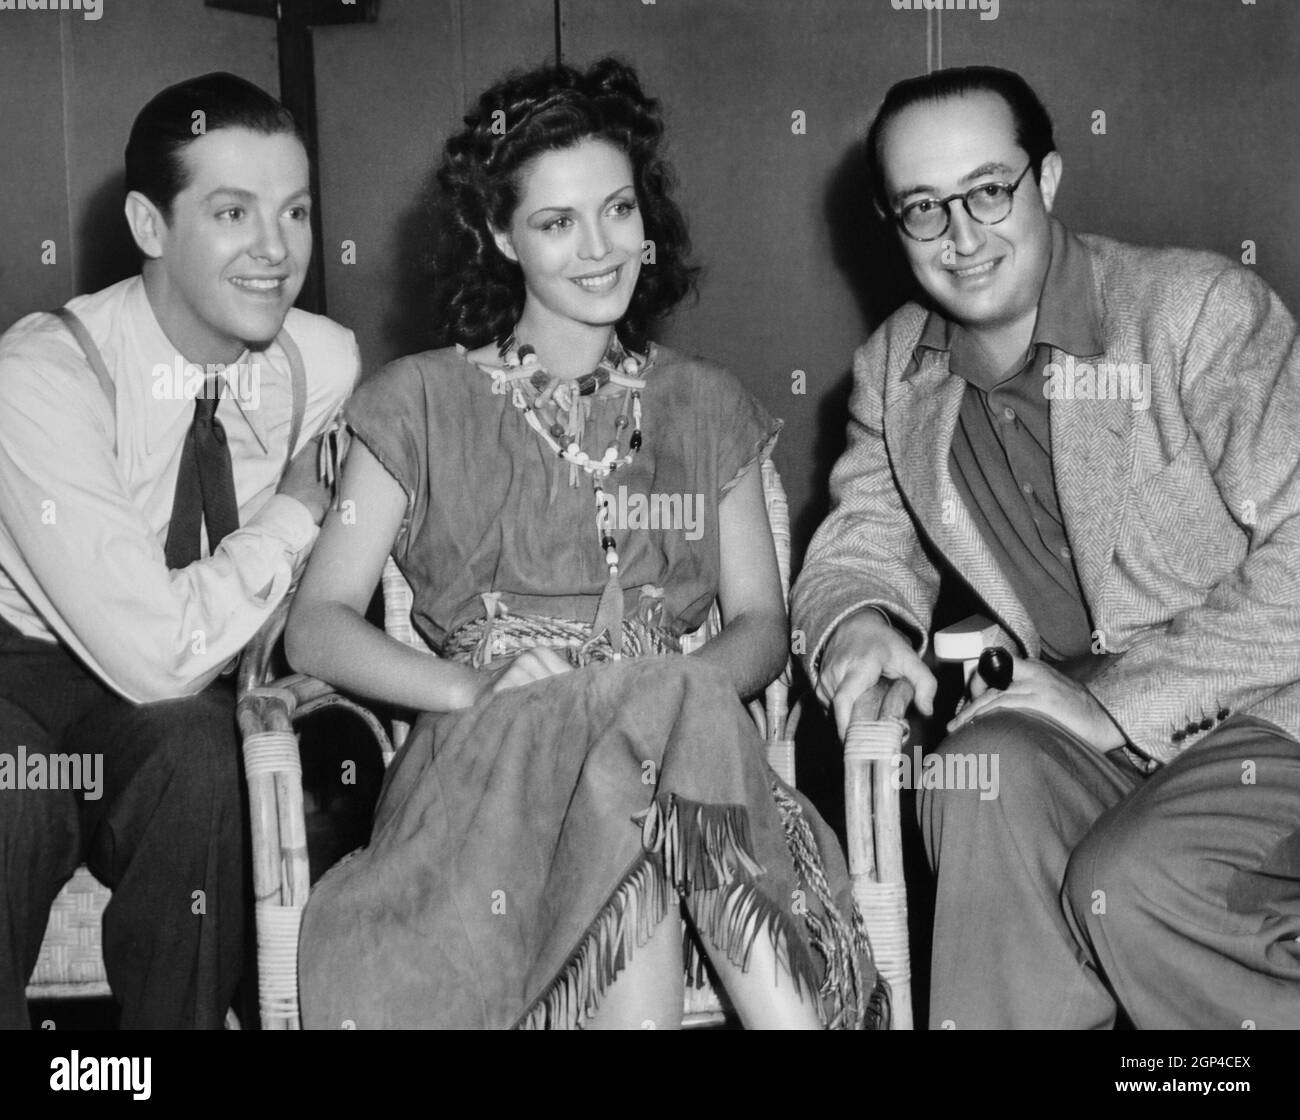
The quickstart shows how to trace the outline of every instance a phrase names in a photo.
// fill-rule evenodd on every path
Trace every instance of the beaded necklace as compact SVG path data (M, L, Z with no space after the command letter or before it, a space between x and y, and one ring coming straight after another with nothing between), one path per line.
M593 625L593 638L607 630L617 660L621 655L623 602L618 578L620 559L613 533L610 503L602 481L632 463L643 442L641 392L647 382L638 376L644 363L624 350L616 334L612 332L609 346L594 372L566 382L549 374L531 345L518 345L513 332L497 344L501 368L479 364L492 378L492 393L511 396L512 405L522 413L526 422L560 459L570 464L570 486L577 486L580 472L591 478L595 499L596 527L608 573ZM581 449L581 439L592 396L610 382L624 389L622 408L616 417L613 438L598 459ZM619 436L631 422L627 452L619 454ZM567 424L560 421L561 413L567 413Z
M615 334L596 371L568 382L550 376L531 345L516 346L513 333L497 347L505 368L487 369L493 379L493 392L504 394L509 388L514 406L522 412L526 421L560 458L570 463L571 485L576 485L578 469L595 479L604 478L621 467L630 465L642 444L640 391L646 383L638 375L643 363L624 351ZM615 420L615 434L600 459L593 459L580 445L587 409L585 399L610 382L625 388L623 408ZM632 429L627 453L620 458L618 446L619 433L628 427L630 410ZM569 413L567 426L558 419L561 410ZM524 390L531 390L531 400Z

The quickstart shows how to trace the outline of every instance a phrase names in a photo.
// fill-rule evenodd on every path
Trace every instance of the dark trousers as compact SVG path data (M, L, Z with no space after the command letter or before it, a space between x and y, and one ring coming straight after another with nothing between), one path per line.
M126 1028L220 1028L243 964L247 888L246 818L232 690L222 682L191 698L136 706L116 696L62 647L27 639L0 621L0 754L26 758L29 773L36 755L74 754L99 758L99 790L86 788L95 766L82 769L80 789L0 788L0 1028L28 1028L25 988L37 960L52 900L81 862L114 891L103 918L103 951L108 978Z
M981 754L998 759L997 796L982 799L978 789L924 789L918 799L922 831L937 883L930 1023L933 1028L1108 1028L1121 1007L1137 1028L1298 1028L1300 1018L1300 744L1267 722L1236 716L1148 778L1127 763L1096 752L1054 722L1022 713L994 713L966 726L940 744L940 759ZM949 764L947 774L966 773L970 765Z

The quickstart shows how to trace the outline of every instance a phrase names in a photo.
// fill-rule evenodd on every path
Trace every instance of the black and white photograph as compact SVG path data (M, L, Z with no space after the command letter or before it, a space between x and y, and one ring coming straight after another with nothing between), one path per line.
M190 1031L230 1031L219 1052L284 1078L285 1052L248 1031L811 1030L978 1032L973 1040L864 1040L864 1070L944 1055L1015 1102L1046 1101L1033 1083L1073 1085L1081 1103L1258 1095L1288 1064L1261 1032L1300 1029L1300 225L1300 3L1295 0L0 0L0 1027L26 1033L9 1078L35 1105L202 1098L192 1073L215 1054ZM299 1060L384 1062L390 1045L338 1042ZM936 1064L910 1092L959 1090Z

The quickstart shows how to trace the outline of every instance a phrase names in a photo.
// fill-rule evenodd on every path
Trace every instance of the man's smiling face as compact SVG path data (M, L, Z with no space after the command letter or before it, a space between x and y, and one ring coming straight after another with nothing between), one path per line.
M261 134L242 128L221 128L198 138L181 152L188 174L187 185L176 195L167 218L154 211L142 247L151 259L146 282L155 312L168 337L188 359L201 362L233 361L247 344L263 343L275 338L302 285L312 248L308 159L302 143L292 134Z
M986 226L972 219L959 199L949 204L950 225L939 239L922 243L897 230L916 280L948 318L974 331L1002 332L1022 328L1031 331L1050 258L1050 212L1059 179L1060 157L1053 151L1044 160L1039 183L1031 171L1016 190L1010 214L1000 223ZM885 126L878 146L887 194L894 213L922 198L943 198L991 182L1014 183L1031 160L1017 141L1013 114L1004 100L994 93L979 92L939 101L915 104L902 111Z

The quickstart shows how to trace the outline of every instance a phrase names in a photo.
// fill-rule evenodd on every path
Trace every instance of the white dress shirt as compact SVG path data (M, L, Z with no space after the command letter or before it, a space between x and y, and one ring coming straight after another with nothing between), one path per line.
M0 338L0 617L29 637L62 641L111 687L130 700L144 702L195 694L208 685L249 640L290 587L317 534L311 516L301 502L275 493L285 464L292 417L290 365L281 346L242 355L228 381L238 395L221 399L217 413L227 435L242 526L205 557L178 571L166 568L164 550L183 445L193 417L197 367L187 367L159 325L139 276L69 302L95 341L115 387L115 411L69 330L49 313L25 316ZM308 379L299 448L330 424L360 376L359 355L353 333L330 320L294 309L284 327L301 352Z

